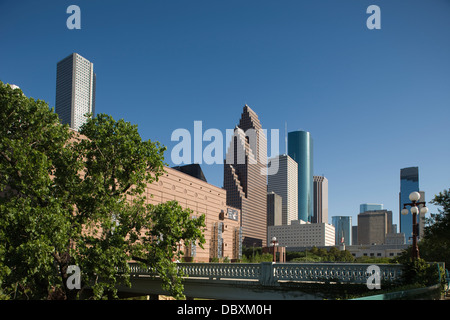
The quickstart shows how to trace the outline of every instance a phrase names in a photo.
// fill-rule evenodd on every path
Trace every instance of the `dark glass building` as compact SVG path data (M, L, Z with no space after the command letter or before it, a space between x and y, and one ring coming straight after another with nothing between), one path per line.
M308 222L312 222L313 212L314 207L313 196L314 189L313 188L314 181L313 180L313 141L309 132L301 131L288 132L288 155L298 163L298 219Z
M411 202L409 198L410 193L415 191L419 192L419 171L418 167L408 167L400 170L400 179L399 210L399 214L400 232L404 233L405 237L406 243L412 243L412 214L403 215L400 213L405 203L409 203Z

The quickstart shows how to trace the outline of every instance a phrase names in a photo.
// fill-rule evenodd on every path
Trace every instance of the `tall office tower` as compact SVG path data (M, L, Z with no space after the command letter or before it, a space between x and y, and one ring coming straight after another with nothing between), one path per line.
M309 132L301 131L288 132L288 155L298 163L298 219L308 222L312 222L313 210L313 142Z
M367 203L363 204L360 204L360 213L366 212L366 211L383 210L383 204L376 204Z
M375 244L379 245L382 244L386 244L386 236L392 232L392 211L384 210L375 210L373 211L368 211L358 214L358 244L369 245Z
M283 201L281 196L280 196L274 192L268 192L267 197L267 225L270 226L274 226L282 225L282 205Z
M241 210L242 220L241 219L243 242L243 246L266 246L267 240L267 142L257 115L249 106L245 105L238 126L236 126L232 139L228 148L224 165L224 188L227 192L227 204Z
M77 132L86 121L85 113L95 113L95 102L96 76L93 70L93 63L76 53L73 53L57 63L56 97L55 106L55 111L59 116L63 124L67 124Z
M314 208L312 220L313 223L328 223L328 180L323 176L313 176L314 186L314 192L313 196L314 202Z
M337 245L341 244L342 240L344 240L345 245L349 246L352 245L352 217L350 216L333 216L332 219L332 224L335 228L335 244Z
M418 167L408 167L400 170L400 182L399 205L399 216L400 232L405 234L405 239L407 244L412 244L412 214L410 213L406 215L401 215L401 211L405 203L409 203L411 202L409 198L410 193L415 191L419 192L419 171ZM419 201L423 201L422 196Z
M268 192L274 192L282 197L282 225L290 225L292 220L298 220L298 164L290 156L283 154L285 155L278 155L278 171L274 174L268 175Z

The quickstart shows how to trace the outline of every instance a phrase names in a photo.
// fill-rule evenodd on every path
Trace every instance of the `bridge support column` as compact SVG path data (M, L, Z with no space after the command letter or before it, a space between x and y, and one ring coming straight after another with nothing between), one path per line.
M273 262L262 262L261 265L261 271L260 278L259 280L262 285L272 285L276 282L274 279L274 271Z

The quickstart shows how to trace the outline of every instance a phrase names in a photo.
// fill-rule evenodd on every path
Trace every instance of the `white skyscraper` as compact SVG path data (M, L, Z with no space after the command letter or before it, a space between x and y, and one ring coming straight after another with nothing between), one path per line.
M298 220L298 164L288 155L285 154L278 156L279 164L279 168L277 173L272 175L268 175L268 192L274 192L282 197L282 225L290 225L292 220Z
M93 63L76 53L73 53L57 63L56 99L55 104L56 113L58 114L63 124L69 124L71 128L78 131L85 122L87 118L85 116L86 113L95 113L95 96L96 76L93 70Z

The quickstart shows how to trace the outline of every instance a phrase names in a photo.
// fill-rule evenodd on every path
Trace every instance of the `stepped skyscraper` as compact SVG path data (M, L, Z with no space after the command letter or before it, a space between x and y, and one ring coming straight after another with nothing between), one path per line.
M243 246L267 246L267 141L262 129L262 127L257 115L249 106L245 105L239 123L235 128L233 137L228 148L224 165L224 188L227 192L227 205L235 207L241 210L242 217L241 222L242 226Z

